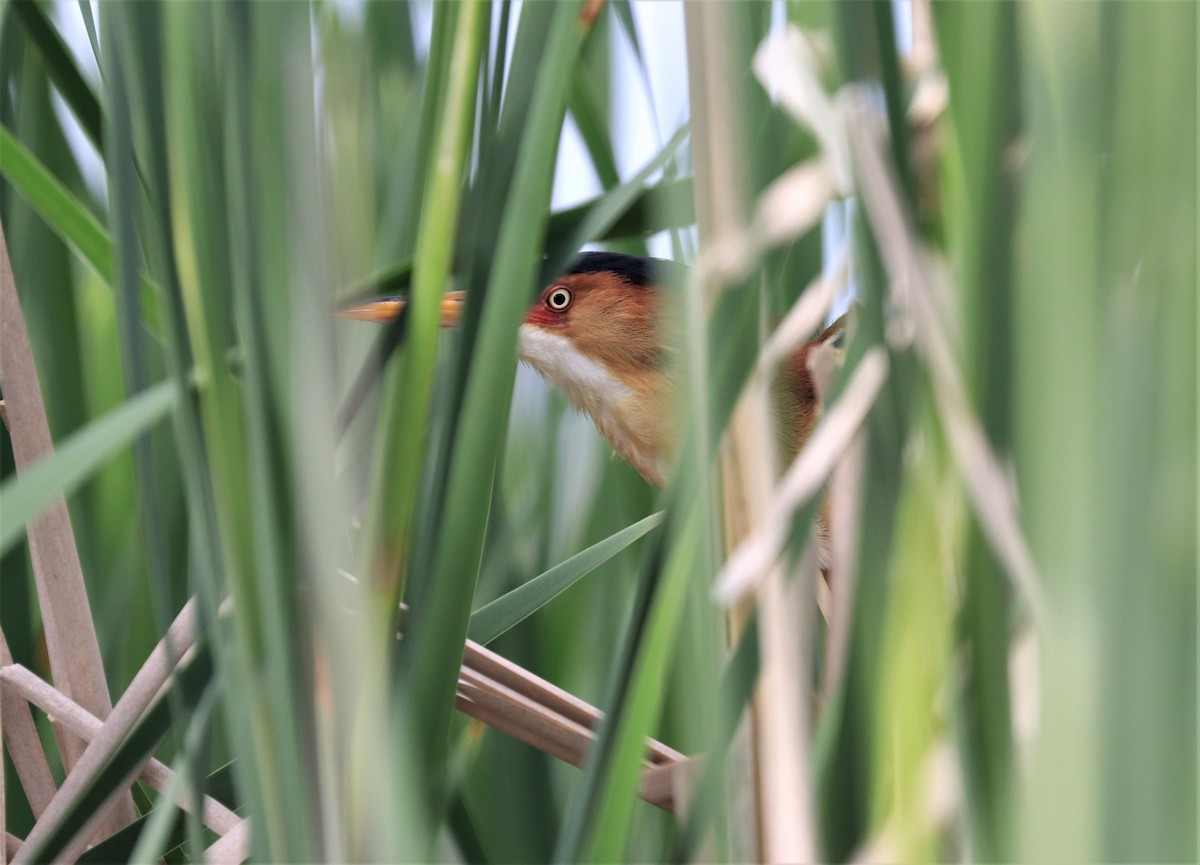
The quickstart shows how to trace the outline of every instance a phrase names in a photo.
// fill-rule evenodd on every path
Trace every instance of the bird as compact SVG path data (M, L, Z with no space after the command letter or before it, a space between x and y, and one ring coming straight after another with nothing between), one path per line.
M671 423L672 365L663 322L665 286L681 265L670 261L612 252L583 252L568 269L541 290L520 324L518 358L564 394L572 407L587 414L608 443L651 485L660 488L666 485L679 436ZM790 461L807 439L820 412L818 389L809 364L810 353L818 346L834 344L841 336L843 319L837 320L784 359L773 387L782 456ZM380 322L393 319L406 304L403 297L386 297L344 307L339 314L347 318ZM462 291L443 295L441 325L456 325L464 297Z

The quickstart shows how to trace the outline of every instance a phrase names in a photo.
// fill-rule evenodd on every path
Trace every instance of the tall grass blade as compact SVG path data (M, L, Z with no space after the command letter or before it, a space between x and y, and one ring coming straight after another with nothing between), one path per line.
M62 442L55 452L33 465L18 477L6 480L0 487L0 506L3 510L3 527L0 531L0 553L7 551L23 534L27 523L35 519L58 496L69 495L120 450L163 418L175 405L178 395L173 382L162 382L132 399L121 407L98 419Z
M366 541L369 564L367 584L379 594L379 607L388 613L380 635L389 645L394 627L391 611L398 609L404 587L405 547L425 452L425 431L428 423L438 339L440 298L450 273L468 141L473 130L478 55L482 28L482 3L472 0L459 6L445 102L431 163L430 180L423 206L424 217L417 232L412 296L403 373L386 404L381 433L383 441L396 443L379 451Z
M626 183L615 186L588 206L585 217L572 232L548 247L547 254L550 263L565 266L570 256L586 244L603 238L625 215L629 214L635 203L648 191L645 185L647 179L656 172L662 170L669 161L678 156L678 152L689 133L688 126L680 128L660 152Z
M1041 722L1029 772L1020 782L1021 852L1031 858L1183 860L1196 855L1196 447L1196 372L1196 8L1186 4L1048 6L1020 10L1022 92L1030 147L1022 176L1014 316L1015 467L1022 484L1022 511L1033 551L1046 575L1051 626L1040 641L1040 686L1025 679L1013 691L1040 694Z
M111 283L115 278L110 239L103 227L87 208L82 205L8 129L0 127L0 171L62 238L72 245L88 265L106 282Z
M58 31L49 21L46 13L47 7L35 2L12 3L13 17L20 22L39 52L52 80L90 142L103 157L104 149L103 117L99 101L89 84L85 81L74 59Z
M582 551L503 596L474 611L470 616L468 637L484 646L546 605L557 596L636 541L657 527L662 522L662 513L651 515Z
M500 238L484 304L477 345L473 354L451 459L433 583L437 590L423 593L423 606L414 605L406 661L408 700L419 709L417 740L435 768L442 763L454 687L478 572L497 457L496 430L507 414L515 370L516 331L537 271L538 254L546 224L552 177L551 168L565 106L566 86L586 33L578 18L580 3L568 2L553 6L551 33L531 103L527 135L518 160L512 193L502 217Z
M943 62L951 82L949 116L955 134L945 149L950 168L945 198L948 250L956 266L956 277L963 290L964 364L972 398L990 439L1006 452L1011 448L1013 417L1012 392L1015 191L1003 155L1018 143L1020 100L1017 7L1003 4L973 7L933 3ZM1013 750L1008 661L1011 621L1011 594L979 530L970 533L963 615L970 623L970 668L964 684L962 730L967 799L974 845L984 859L1010 860L1015 856L1012 836Z

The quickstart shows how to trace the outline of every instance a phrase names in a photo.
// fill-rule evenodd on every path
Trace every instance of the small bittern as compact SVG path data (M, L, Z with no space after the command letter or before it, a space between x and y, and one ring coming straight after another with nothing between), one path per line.
M573 407L588 414L604 437L649 483L659 488L666 483L677 439L670 425L671 366L660 323L664 291L662 286L672 262L604 252L583 253L571 269L542 290L520 326L519 357L553 385L563 390ZM840 320L797 350L782 364L774 395L782 441L781 456L790 459L808 437L819 410L817 389L807 359L812 348L835 339L840 331ZM340 314L355 319L386 321L396 316L403 305L403 298L388 298L346 308ZM457 321L463 293L453 292L443 295L442 326L453 326Z

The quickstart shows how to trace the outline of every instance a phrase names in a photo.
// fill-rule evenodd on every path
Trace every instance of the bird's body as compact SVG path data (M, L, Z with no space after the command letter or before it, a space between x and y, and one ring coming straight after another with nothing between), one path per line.
M651 485L662 487L666 482L678 437L671 421L672 384L669 357L660 322L663 310L661 285L673 263L613 253L583 253L571 269L543 290L527 313L519 332L519 357L548 382L562 390L573 407L588 414L601 434ZM836 337L840 325L834 325L784 361L775 390L780 417L781 455L790 459L808 437L819 410L818 395L808 363L811 348ZM382 320L395 316L400 302L394 299L362 305L343 312L350 317ZM452 323L461 299L447 295L442 323Z
M584 253L571 269L544 290L527 314L520 333L520 357L550 383L563 390L573 407L588 414L607 441L652 485L661 486L666 482L677 437L672 427L670 365L661 327L662 285L674 263L611 253ZM841 328L838 323L796 351L782 364L774 391L781 442L781 456L790 459L808 437L819 411L819 399L808 361L812 348L836 337Z

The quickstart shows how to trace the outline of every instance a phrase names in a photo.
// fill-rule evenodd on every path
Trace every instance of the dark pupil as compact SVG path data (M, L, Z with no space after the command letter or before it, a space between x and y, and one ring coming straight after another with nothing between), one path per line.
M567 302L566 293L561 291L556 291L551 294L550 299L551 306L557 309L559 309L565 306Z

